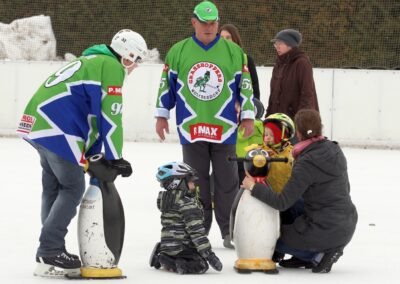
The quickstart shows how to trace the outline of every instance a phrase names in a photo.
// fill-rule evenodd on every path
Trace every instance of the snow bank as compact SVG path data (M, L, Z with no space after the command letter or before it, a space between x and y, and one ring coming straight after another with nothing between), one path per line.
M21 60L56 60L56 41L49 16L39 15L15 20L9 24L0 23L0 59Z

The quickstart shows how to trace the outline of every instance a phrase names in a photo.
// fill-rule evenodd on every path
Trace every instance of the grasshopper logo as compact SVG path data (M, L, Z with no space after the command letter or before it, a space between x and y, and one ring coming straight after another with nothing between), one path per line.
M224 86L224 78L223 74L221 70L218 66L213 63L207 62L200 62L193 65L189 71L187 81L189 89L192 95L199 99L203 101L207 101L212 100L218 97L221 93Z
M201 76L196 79L196 83L195 83L194 87L199 87L200 91L201 92L205 92L206 83L210 80L210 71L206 71L206 72L202 78Z

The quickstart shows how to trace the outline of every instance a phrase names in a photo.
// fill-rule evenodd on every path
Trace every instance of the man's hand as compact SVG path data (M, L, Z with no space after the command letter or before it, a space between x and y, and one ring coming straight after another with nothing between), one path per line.
M156 132L162 141L166 140L165 139L165 133L169 134L169 127L167 119L163 117L157 117L156 126Z
M252 134L253 134L254 128L254 120L252 119L243 119L240 124L239 127L239 131L244 131L243 136L243 138L247 138L248 137Z

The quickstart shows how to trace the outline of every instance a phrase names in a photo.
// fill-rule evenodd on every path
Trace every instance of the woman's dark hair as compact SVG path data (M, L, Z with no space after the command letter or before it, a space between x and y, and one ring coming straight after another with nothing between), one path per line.
M244 47L242 45L242 41L238 30L237 27L232 24L226 24L222 26L220 30L222 31L223 30L227 31L231 34L232 38L232 41L239 45L240 47Z
M313 109L302 109L297 112L297 113L294 118L296 130L301 134L303 140L304 139L308 139L317 136L321 136L322 134L322 125L321 118L319 112Z

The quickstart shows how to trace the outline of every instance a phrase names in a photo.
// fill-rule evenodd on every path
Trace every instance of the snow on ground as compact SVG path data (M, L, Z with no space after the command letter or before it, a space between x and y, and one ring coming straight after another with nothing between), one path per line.
M181 153L179 144L161 143L139 143L127 142L124 147L124 157L132 163L134 174L129 178L120 178L115 182L125 208L126 227L124 247L119 265L128 279L123 280L92 280L101 283L173 283L252 283L328 283L395 283L398 278L400 243L399 239L400 231L400 212L398 208L400 193L398 182L399 172L400 151L388 150L372 150L343 148L347 158L352 191L352 198L358 209L359 220L356 232L352 241L345 250L343 256L334 266L330 274L314 274L304 269L280 269L279 275L268 275L261 273L254 273L247 275L237 274L232 267L237 256L233 250L224 249L217 225L214 223L209 237L214 250L224 264L223 270L219 273L211 269L204 275L178 275L150 268L148 264L149 255L160 236L159 212L156 207L156 199L159 187L155 177L156 170L159 165L170 161L181 160ZM41 170L37 153L28 143L16 138L0 138L0 155L3 159L0 210L1 237L0 248L2 255L0 259L0 280L2 284L15 283L51 283L64 280L52 280L34 277L35 257L40 227ZM74 253L78 252L75 217L69 228L67 239L67 249Z

